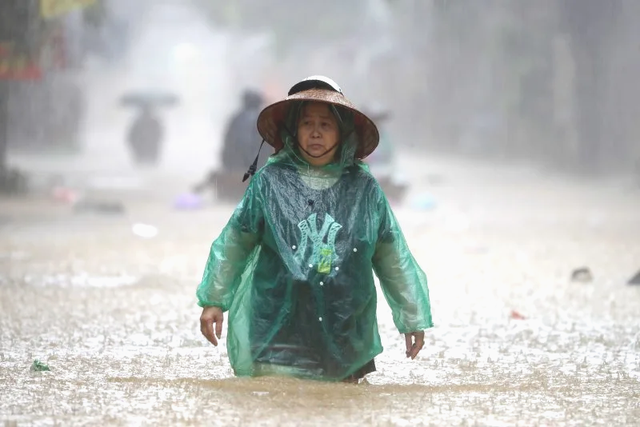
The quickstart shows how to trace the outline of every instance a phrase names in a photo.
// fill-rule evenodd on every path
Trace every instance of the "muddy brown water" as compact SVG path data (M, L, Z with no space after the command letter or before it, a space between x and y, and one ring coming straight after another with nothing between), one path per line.
M476 171L472 180L447 168L456 178L429 189L439 203L433 210L417 211L408 206L395 210L415 255L429 276L436 327L427 332L427 346L414 362L403 358L403 340L394 329L389 310L380 297L379 320L385 351L377 360L378 370L359 386L277 378L233 378L224 347L212 348L200 335L194 294L211 242L231 212L232 206L210 206L196 212L176 212L166 200L127 201L126 215L78 214L43 197L1 201L0 240L0 422L7 426L36 425L392 425L529 426L640 425L640 287L625 284L640 268L640 198L637 191L583 183L547 180L516 171L500 181L495 170ZM580 284L569 280L571 269L585 265L593 271L594 281ZM160 232L147 240L131 233L134 222L152 223ZM32 372L28 369L35 358L50 365L51 372ZM525 319L512 318L513 310Z

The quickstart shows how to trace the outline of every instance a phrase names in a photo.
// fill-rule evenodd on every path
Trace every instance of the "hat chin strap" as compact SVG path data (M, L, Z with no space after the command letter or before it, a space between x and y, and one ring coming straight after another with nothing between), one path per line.
M296 142L299 149L300 149L310 157L315 159L324 157L327 154L334 150L340 143L338 142L328 149L321 154L317 155L314 155L310 153L305 149L302 146L296 138Z
M242 182L245 182L248 178L253 176L257 170L257 165L259 158L260 152L265 140L263 139L261 143L257 154L253 162L250 166L248 170L244 175ZM294 135L294 139L299 148L303 151L309 156L313 158L320 158L324 156L336 148L339 144L339 142L335 144L330 148L321 154L319 155L314 155L310 153L301 146L298 141Z
M257 154L253 162L250 166L248 170L244 175L242 182L245 182L249 177L254 175L257 169L257 164L258 162L261 149L262 148L265 141L264 138L261 143Z

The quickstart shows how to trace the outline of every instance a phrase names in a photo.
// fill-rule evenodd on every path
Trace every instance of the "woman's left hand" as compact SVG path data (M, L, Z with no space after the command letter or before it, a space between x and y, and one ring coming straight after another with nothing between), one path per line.
M413 361L424 345L424 331L416 331L418 332L405 333L406 347L406 357L411 358Z

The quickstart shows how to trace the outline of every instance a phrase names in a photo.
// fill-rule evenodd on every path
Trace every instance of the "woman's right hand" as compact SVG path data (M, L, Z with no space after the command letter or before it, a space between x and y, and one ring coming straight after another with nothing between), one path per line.
M219 345L217 340L221 338L222 328L224 317L222 309L218 307L211 306L207 307L204 307L200 318L200 324L201 332L209 342L210 342L215 346ZM214 332L214 323L215 325L215 335Z

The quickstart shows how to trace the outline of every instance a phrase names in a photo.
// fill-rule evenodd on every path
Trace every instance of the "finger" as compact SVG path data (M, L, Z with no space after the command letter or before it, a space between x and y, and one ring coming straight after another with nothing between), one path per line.
M412 348L411 353L411 358L413 361L418 354L424 346L424 334L417 334L415 337L415 342Z
M412 335L410 334L405 334L406 350L406 354L408 358L410 352L412 348Z
M206 323L208 324L202 326L201 331L207 340L215 346L217 346L217 341L213 330L213 326L212 323Z
M216 335L219 340L221 337L223 324L224 318L225 317L221 314L215 317L214 320L215 324L216 322Z
M205 338L215 346L217 346L217 341L213 331L213 321L208 319L201 319L201 332Z

